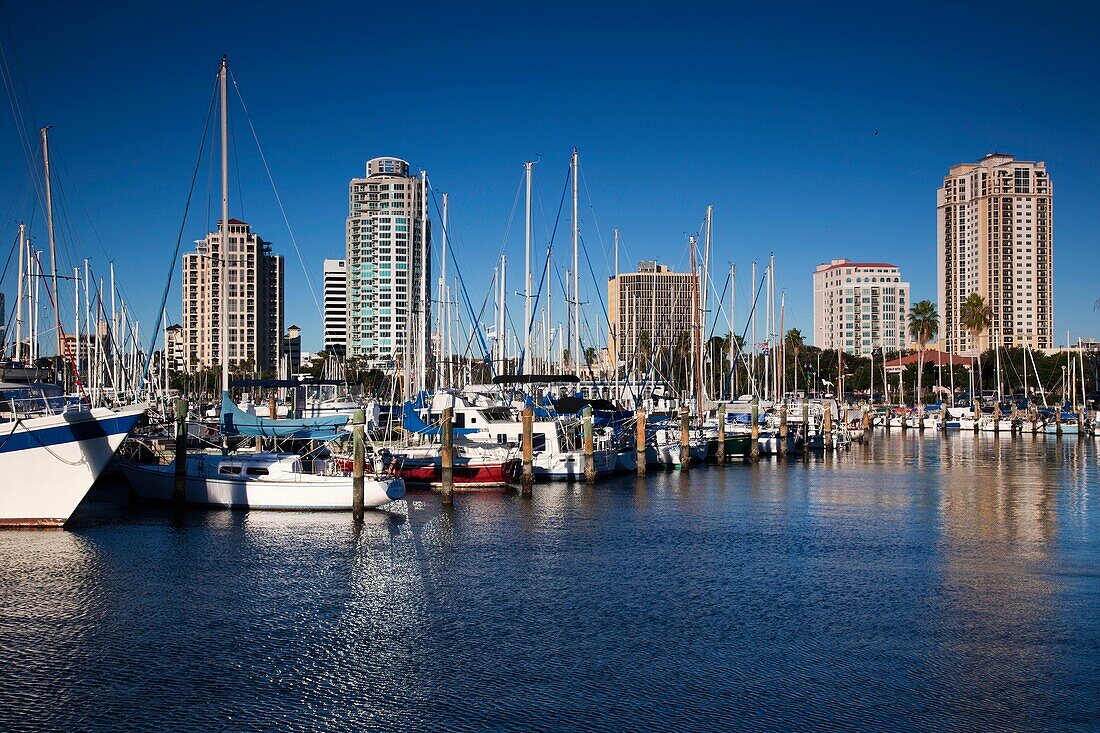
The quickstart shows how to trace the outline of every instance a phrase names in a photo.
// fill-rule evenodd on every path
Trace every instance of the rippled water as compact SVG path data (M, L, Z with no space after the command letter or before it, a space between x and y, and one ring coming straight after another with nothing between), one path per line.
M1093 442L908 434L805 464L769 462L605 482L596 487L537 485L532 501L505 494L459 495L454 511L443 513L434 494L412 494L388 513L372 513L357 531L346 514L191 511L176 524L164 509L130 506L121 488L98 489L76 516L71 532L0 533L0 729L139 730L163 729L434 730L1097 730L1100 726L1100 519L1100 471Z

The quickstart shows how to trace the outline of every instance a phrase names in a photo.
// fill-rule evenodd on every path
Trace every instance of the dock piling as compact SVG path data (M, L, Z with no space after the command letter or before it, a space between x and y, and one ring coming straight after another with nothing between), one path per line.
M645 476L646 470L646 409L639 407L636 411L636 433L635 437L636 445L636 472L638 476Z
M778 450L779 455L784 456L787 454L787 436L788 432L787 411L787 406L784 404L779 407L779 427Z
M716 463L721 464L725 463L726 453L726 440L725 425L726 403L719 403L717 411L717 419L718 423L717 432L717 440Z
M365 446L364 434L365 424L365 414L362 409L358 409L352 414L353 436L352 502L353 521L358 522L363 521L364 509Z
M810 429L809 404L808 399L804 399L802 403L802 428L803 436L802 457L804 461L808 461L809 457Z
M441 436L441 501L444 506L449 506L453 504L454 485L453 480L453 466L454 456L453 441L454 407L446 407L442 413Z
M824 413L822 431L822 435L823 447L827 449L829 448L832 441L832 415L831 404L827 403L824 406Z
M188 436L187 429L188 402L186 398L176 398L173 405L175 426L175 447L174 480L172 497L173 505L178 509L182 508L186 499L186 483Z
M521 494L525 497L531 497L534 478L533 471L533 427L534 415L532 407L525 407L522 412L522 437L521 441L522 455Z
M591 484L595 483L596 473L594 458L593 415L592 409L590 405L586 405L582 412L582 420L584 443L584 476L586 483Z
M759 442L759 400L758 396L754 396L751 409L751 436L750 455L753 460L758 460L760 455Z

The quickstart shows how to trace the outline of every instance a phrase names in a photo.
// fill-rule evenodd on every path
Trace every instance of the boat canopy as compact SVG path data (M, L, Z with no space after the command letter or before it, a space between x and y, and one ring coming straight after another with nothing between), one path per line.
M331 440L344 434L344 428L349 418L345 415L339 415L294 419L271 419L250 414L240 409L233 401L227 392L222 392L221 429L223 434L234 436L261 437L306 440Z
M433 436L437 436L441 434L441 428L438 426L430 426L423 421L417 413L413 403L408 401L404 403L402 410L402 429L407 432L419 435ZM456 427L452 429L452 434L459 435L464 435L478 432L478 428L458 428Z

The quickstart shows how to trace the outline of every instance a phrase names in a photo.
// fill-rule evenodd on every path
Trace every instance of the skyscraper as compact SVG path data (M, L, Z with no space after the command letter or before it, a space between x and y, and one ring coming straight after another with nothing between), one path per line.
M870 356L874 347L894 352L905 347L910 284L901 280L899 268L895 265L881 262L852 262L846 259L837 259L818 265L813 274L814 290L814 322L813 345L822 349L837 349L855 355Z
M227 341L228 361L230 368L243 362L251 363L255 371L274 373L278 364L283 326L283 257L271 253L271 245L253 232L247 223L231 218L228 222L228 241L223 251L221 244L223 226L219 220L217 231L196 242L196 251L183 255L183 319L186 365L188 369L209 368L220 362L221 294L219 286L219 263L224 251L226 269Z
M616 364L642 358L638 365L644 368L648 366L643 359L647 355L670 353L676 348L678 340L688 339L688 344L692 343L694 324L692 316L694 278L691 272L673 272L666 266L651 260L639 262L638 273L622 273L608 280L608 309L610 328L608 343L611 363Z
M352 179L349 184L349 211L346 227L348 320L348 355L363 358L369 367L388 368L395 360L408 367L426 355L429 333L420 323L429 323L430 303L427 282L430 278L430 233L425 196L425 178L409 175L409 163L396 158L380 157L366 162L366 177Z
M323 294L324 310L323 347L325 351L341 357L346 356L348 337L348 289L346 259L325 259L323 270Z
M993 345L1053 348L1053 267L1052 184L1043 162L1016 161L1011 155L991 153L978 162L953 165L937 194L938 304L941 321L940 333L946 349L953 352L984 351ZM961 305L972 292L982 296L993 312L992 325L974 341L961 321Z

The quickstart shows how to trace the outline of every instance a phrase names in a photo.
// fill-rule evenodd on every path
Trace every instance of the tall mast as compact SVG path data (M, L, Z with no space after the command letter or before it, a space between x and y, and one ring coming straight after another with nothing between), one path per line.
M752 390L754 395L758 394L756 369L758 344L757 335L758 287L756 282L757 276L757 263L755 259L752 263L751 274L750 293L754 296L752 301L751 318L752 346L751 344Z
M614 252L614 273L615 277L618 277L619 271L619 250L620 232L619 228L613 228Z
M728 322L730 332L728 349L729 353L730 372L730 380L728 397L731 401L737 397L735 387L736 369L735 352L738 351L734 329L736 325L735 294L736 290L735 283L735 265L730 264L730 310Z
M499 286L498 315L499 323L497 331L497 337L499 350L500 368L500 373L503 374L506 368L507 354L506 327L506 276L507 262L506 255L502 253L501 257Z
M702 290L700 295L703 324L705 328L709 302L708 292L710 279L709 274L709 267L711 255L712 229L712 219L713 205L707 205L706 210L704 234L704 254L703 261Z
M426 171L421 170L421 233L420 252L420 300L419 319L417 332L418 364L418 391L427 388L427 317L429 306L427 284L429 276L428 247L428 216Z
M532 324L532 277L531 273L532 235L532 171L533 163L529 161L524 163L526 188L525 197L525 261L524 292L525 302L523 330L523 366L522 373L526 375L532 374L531 332Z
M439 281L439 304L440 312L437 316L440 358L437 367L437 379L441 386L450 386L445 373L448 357L446 339L447 328L446 321L448 310L446 303L446 280L448 236L448 204L449 194L444 192L442 196L442 221L441 270Z
M219 359L221 363L222 392L226 394L229 390L229 366L227 328L228 324L228 305L227 269L226 265L228 248L229 216L228 131L228 102L227 85L228 67L227 56L223 55L219 75L220 94L221 152L221 186L222 190L221 211L222 227L216 264L219 274L218 282L219 310Z
M55 317L56 354L60 356L62 352L61 335L61 322L56 257L56 249L49 152L48 137L49 126L43 126L40 131L44 171L47 227L49 244L51 271L51 287Z
M24 303L24 285L26 278L26 269L29 263L25 257L27 246L25 228L25 223L19 222L19 243L18 274L16 310L16 339L14 357L17 361L22 361L23 345L23 338L22 334Z
M581 377L580 329L579 308L580 304L579 293L579 267L578 252L579 230L578 189L578 178L579 160L577 148L574 146L572 156L572 228L573 268L573 343L574 347L573 356L576 376Z
M689 237L690 257L692 273L692 359L692 384L696 402L696 415L702 417L702 360L700 356L700 312L699 273L696 263L696 241L695 236Z
M779 336L778 340L779 352L778 368L780 376L779 385L777 396L781 399L786 395L786 368L785 325L785 298L786 292L784 289L781 293L779 324Z

